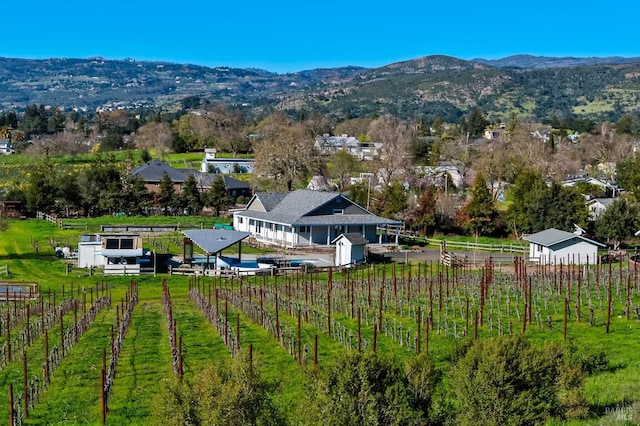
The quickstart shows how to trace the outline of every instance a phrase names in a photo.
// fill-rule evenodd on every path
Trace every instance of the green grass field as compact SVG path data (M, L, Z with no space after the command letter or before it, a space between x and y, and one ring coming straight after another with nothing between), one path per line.
M100 372L103 349L109 347L110 331L116 320L116 306L125 296L131 277L89 276L85 270L75 269L68 275L65 260L55 258L50 240L74 242L86 229L63 230L44 220L9 221L9 229L0 233L0 268L7 265L12 274L0 280L38 282L43 295L55 292L59 301L70 298L70 288L87 290L99 284L107 286L113 305L98 314L94 323L72 348L52 375L52 381L32 410L26 424L100 424ZM188 296L189 278L176 276L142 276L134 278L138 284L139 297L119 358L107 416L107 424L150 424L154 401L164 383L172 379L173 373L167 325L162 306L162 279L166 278L171 291L178 334L182 336L185 380L190 380L210 364L226 365L231 359L222 337ZM605 352L609 361L608 370L587 377L585 395L590 407L590 417L569 424L620 424L619 418L640 419L640 323L637 317L640 301L636 270L620 270L616 264L611 272L613 305L610 332L606 332L606 294L609 271L603 266L596 283L593 270L588 281L582 282L581 322L576 319L576 277L572 277L571 312L567 322L567 338L578 345ZM417 306L421 307L423 334L425 314L430 308L433 313L433 328L429 333L429 353L444 370L449 366L448 358L457 340L473 338L473 321L465 311L465 300L469 299L471 313L479 309L480 298L477 283L482 274L474 271L460 277L435 265L421 265L420 273L425 279L416 287L418 268L414 263L411 271L415 281L408 287L408 267L385 265L384 310L385 328L377 336L377 351L393 352L400 360L407 360L415 354ZM306 307L318 317L302 324L302 342L309 352L313 347L314 335L318 335L319 368L323 369L338 355L354 345L358 325L349 304L362 309L362 338L371 350L374 323L378 310L382 270L368 269L349 276L333 274L332 307L332 336L327 333L326 289L327 275L281 278L278 282L281 303L279 317L281 326L295 335L297 320L295 309L287 310L287 302ZM284 412L298 412L313 354L308 353L304 366L263 327L248 315L247 289L263 287L266 295L273 291L273 281L248 278L244 283L244 303L240 306L229 305L229 323L234 326L239 315L241 346L252 345L257 362L266 378L278 386L277 407ZM522 332L523 306L517 283L496 270L494 279L486 296L483 325L478 327L478 338ZM538 344L563 340L563 291L556 291L558 283L548 274L533 292L534 310L526 331L527 337ZM8 386L12 382L15 396L22 392L22 361L20 357L0 370L0 419L9 419ZM43 375L44 338L39 337L26 349L29 377ZM625 279L628 275L631 286L630 320L626 319L626 297ZM103 218L86 220L88 232L97 231ZM272 295L265 299L264 310L274 317L275 313ZM135 219L137 224L145 221L198 220L182 218ZM60 340L59 328L53 327L49 342ZM313 303L303 295L312 284L315 297ZM133 218L109 218L110 222L130 223ZM64 327L72 327L72 314L66 314ZM212 279L203 279L202 286L211 285ZM227 286L229 282L217 280L217 286ZM236 280L233 291L239 296L239 286ZM594 311L591 325L589 301ZM570 276L564 275L564 289ZM367 281L372 283L368 296ZM0 336L0 344L7 340Z

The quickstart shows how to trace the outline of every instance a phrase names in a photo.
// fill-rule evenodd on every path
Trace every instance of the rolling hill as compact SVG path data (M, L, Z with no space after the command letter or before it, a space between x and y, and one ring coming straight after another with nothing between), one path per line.
M107 108L173 108L185 97L194 96L241 106L256 113L271 108L296 111L311 110L335 115L343 119L390 113L406 118L419 117L427 119L440 116L453 122L470 109L479 107L493 120L503 119L512 113L539 118L574 114L580 117L615 120L624 114L637 114L640 103L640 58L555 58L520 55L494 60L475 59L471 61L440 55L400 62L373 69L357 67L306 70L294 73L278 74L258 69L244 69L158 62L139 62L131 59L120 60L56 58L44 60L0 58L0 110L21 110L28 104L42 104L89 112Z

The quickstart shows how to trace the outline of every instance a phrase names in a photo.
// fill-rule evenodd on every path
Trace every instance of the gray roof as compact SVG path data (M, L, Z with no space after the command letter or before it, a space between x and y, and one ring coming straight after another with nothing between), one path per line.
M189 174L195 174L195 169L177 169L172 167L168 164L157 160L153 160L132 170L130 174L139 176L146 182L159 182L162 180L164 173L168 175L172 182L177 183L181 183L185 181Z
M337 237L332 243L341 238L342 237L346 239L354 245L365 245L369 243L369 241L359 233L344 233Z
M250 236L251 234L247 232L214 229L216 230L201 230L196 229L192 230L184 230L182 233L194 242L198 246L206 252L210 254L215 254L220 252L226 248Z
M610 206L616 199L614 198L593 198L586 203L588 204L592 204L597 202L606 207Z
M319 208L337 198L347 206L356 204L337 192L329 192L301 189L287 193L258 193L254 196L261 201L266 211L247 210L235 213L235 215L287 225L341 225L345 224L360 225L392 225L401 224L401 222L376 216L362 208L363 214L341 214L313 215L312 213Z
M235 179L226 175L223 175L223 179L227 190L246 190L250 189L250 187L249 183Z
M257 198L264 208L266 212L271 211L276 205L282 201L287 194L288 193L270 192L261 192L255 194L255 198Z
M226 190L250 190L250 184L246 182L238 180L223 174L209 173L204 173L193 170L194 173L200 185L205 188L211 188L213 183L217 177L217 176L221 176Z
M602 247L606 246L603 244L586 238L569 232L560 230L554 228L550 228L534 234L523 237L523 239L532 243L548 247L573 239L578 239Z

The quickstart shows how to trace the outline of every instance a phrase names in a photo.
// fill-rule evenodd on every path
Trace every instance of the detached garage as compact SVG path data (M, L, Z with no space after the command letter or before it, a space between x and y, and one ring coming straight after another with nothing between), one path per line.
M561 263L565 265L574 264L596 264L598 259L598 249L607 247L603 244L575 234L553 228L551 228L534 234L526 236L523 239L530 242L529 260L544 265L553 265Z

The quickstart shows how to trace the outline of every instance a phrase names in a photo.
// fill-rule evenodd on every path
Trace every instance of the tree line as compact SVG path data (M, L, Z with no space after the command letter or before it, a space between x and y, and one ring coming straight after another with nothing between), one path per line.
M198 182L193 174L188 175L178 192L169 176L164 174L158 186L158 191L150 191L140 176L130 174L134 160L129 155L124 163L115 162L114 155L97 153L91 162L82 168L74 168L54 163L48 155L32 165L31 171L24 185L11 189L5 196L9 199L22 201L26 214L33 215L39 211L56 213L63 216L78 215L92 217L108 214L144 215L151 214L199 214L204 207L210 208L216 216L236 201L228 193L221 175L216 176L213 180L210 188L203 188Z

